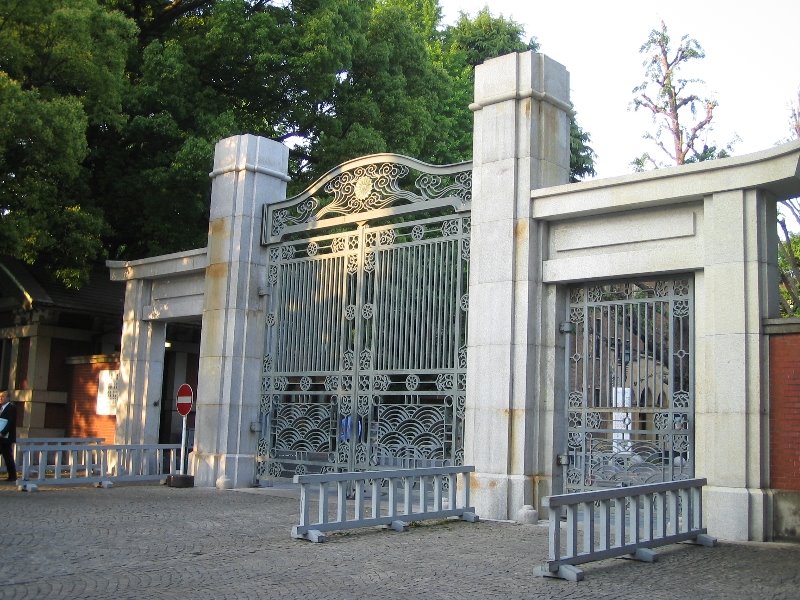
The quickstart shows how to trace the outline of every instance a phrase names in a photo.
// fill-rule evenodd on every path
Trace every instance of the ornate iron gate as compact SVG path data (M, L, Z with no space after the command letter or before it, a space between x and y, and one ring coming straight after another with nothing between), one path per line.
M693 295L691 278L684 278L581 285L570 289L568 318L575 328L568 345L567 391L567 464L565 468L566 492L691 478L694 471L694 349Z
M343 164L296 198L265 207L263 243L268 246L266 344L264 356L261 399L262 431L258 448L258 477L399 466L462 464L466 368L466 323L470 234L471 164L437 168L394 155L378 155Z

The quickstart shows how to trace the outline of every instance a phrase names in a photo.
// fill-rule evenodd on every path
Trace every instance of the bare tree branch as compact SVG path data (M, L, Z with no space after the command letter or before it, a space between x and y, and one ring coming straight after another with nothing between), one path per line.
M657 126L657 134L649 138L677 165L684 164L691 153L691 158L703 160L716 156L712 148L711 152L697 152L695 145L701 131L710 129L714 110L717 104L714 100L702 98L697 92L686 93L690 85L703 82L698 79L678 77L679 69L691 60L705 57L699 42L687 35L682 36L676 48L672 48L666 24L662 21L660 29L653 29L639 51L648 58L644 63L646 80L632 91L635 95L633 109L645 108L652 114ZM705 105L705 115L687 128L687 107L693 116L698 105ZM668 131L671 142L662 141L660 133Z
M800 198L793 198L780 201L781 205L785 207L790 211L796 222L800 225Z
M794 314L800 307L800 284L798 281L798 275L800 275L800 270L798 267L798 260L794 253L791 241L791 236L789 232L784 219L778 219L778 224L783 234L783 238L780 243L785 258L789 266L787 271L782 270L780 274L782 283L785 290L791 299L791 310L787 310L787 314Z

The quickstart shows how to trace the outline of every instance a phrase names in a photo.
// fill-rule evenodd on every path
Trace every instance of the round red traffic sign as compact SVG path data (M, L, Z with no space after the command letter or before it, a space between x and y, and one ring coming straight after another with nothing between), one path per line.
M184 417L188 415L192 407L194 395L192 388L188 383L184 383L179 388L176 394L176 404L179 414Z

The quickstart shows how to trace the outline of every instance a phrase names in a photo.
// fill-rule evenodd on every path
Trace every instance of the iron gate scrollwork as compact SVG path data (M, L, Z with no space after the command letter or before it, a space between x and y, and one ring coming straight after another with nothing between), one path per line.
M471 166L433 167L401 156L379 155L343 164L298 197L265 207L262 241L268 247L266 340L263 366L261 403L262 429L257 456L257 477L277 477L314 472L422 465L463 464L463 424L466 388L466 336L470 234Z
M694 318L692 280L687 276L681 278L582 285L571 288L567 318L574 326L574 334L570 336L567 357L566 440L568 463L565 467L565 491L570 492L590 489L686 479L694 474Z

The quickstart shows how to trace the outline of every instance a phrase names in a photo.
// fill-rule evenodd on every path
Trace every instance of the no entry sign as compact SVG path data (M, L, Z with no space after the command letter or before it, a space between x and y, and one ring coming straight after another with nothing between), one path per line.
M188 383L183 383L179 388L176 394L176 404L177 410L181 416L187 416L191 410L193 402L194 394L192 388Z

